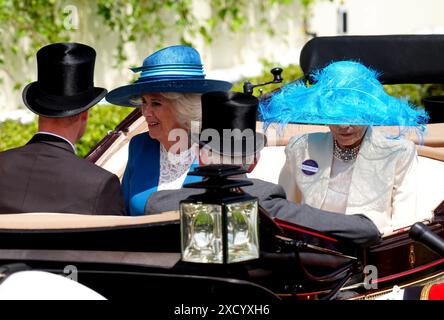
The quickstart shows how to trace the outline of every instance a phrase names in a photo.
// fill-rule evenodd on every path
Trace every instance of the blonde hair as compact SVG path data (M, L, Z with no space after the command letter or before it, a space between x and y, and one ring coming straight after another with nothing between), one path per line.
M181 124L189 133L191 130L191 123L194 121L200 122L202 117L201 102L201 93L189 93L167 92L160 92L159 94L165 98L171 101L174 112L177 118L178 123ZM142 106L142 98L139 96L130 99L130 103L137 108Z

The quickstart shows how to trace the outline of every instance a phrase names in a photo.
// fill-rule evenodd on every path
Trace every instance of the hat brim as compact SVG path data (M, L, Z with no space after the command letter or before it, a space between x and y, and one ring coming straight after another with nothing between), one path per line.
M110 103L117 105L129 107L141 107L138 105L134 105L131 100L145 93L172 92L187 93L204 93L212 91L228 91L233 86L230 82L220 80L202 79L177 79L173 80L160 80L135 83L123 86L110 91L106 96L106 100Z
M75 97L67 96L51 97L51 100L41 92L38 87L37 82L34 82L27 85L24 89L22 95L23 100L28 109L29 109L34 113L38 115L53 118L59 118L72 116L87 110L96 104L105 97L107 90L99 87L94 87L92 91L86 94L74 96Z
M255 144L246 144L242 150L234 149L236 150L221 150L221 144L216 141L212 140L208 142L204 142L200 140L200 133L191 133L191 140L201 146L210 147L212 152L223 155L228 156L248 156L256 153L264 148L267 140L265 135L256 131L255 136ZM237 146L236 141L234 141L234 145Z
M372 86L368 84L369 89L363 88L352 84L348 87L340 79L335 82L343 84L337 87L328 87L324 84L318 82L308 88L303 81L299 81L288 84L269 98L260 102L260 113L266 127L273 122L283 125L288 123L316 125L340 125L381 126L418 126L424 124L428 118L424 110L415 107L406 100L394 97L386 93L382 86ZM328 84L336 81L330 80Z

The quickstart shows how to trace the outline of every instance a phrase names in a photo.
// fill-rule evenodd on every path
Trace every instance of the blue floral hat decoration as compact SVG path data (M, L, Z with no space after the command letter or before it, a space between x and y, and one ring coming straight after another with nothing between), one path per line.
M211 91L227 91L231 88L232 84L226 81L205 79L202 62L198 51L191 47L182 45L177 45L164 48L147 57L143 62L142 66L130 69L136 73L141 72L140 76L134 83L117 88L109 92L106 97L107 101L113 104L132 107L140 107L132 103L134 99L145 93L169 92L192 93L203 93Z
M424 131L429 117L425 110L417 108L405 100L396 98L387 94L378 79L378 73L357 62L349 61L340 61L332 63L323 69L313 74L314 84L308 87L302 80L287 84L272 96L260 102L260 112L266 128L272 123L277 123L284 127L287 123L336 125L341 124L355 125L417 127Z

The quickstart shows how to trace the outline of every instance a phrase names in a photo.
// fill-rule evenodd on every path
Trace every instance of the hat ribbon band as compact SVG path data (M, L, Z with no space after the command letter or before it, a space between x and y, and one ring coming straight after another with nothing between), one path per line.
M143 76L142 72L142 76L134 82L137 83L150 81L165 80L181 80L200 79L205 79L204 75L197 76L187 75L168 75L148 76Z
M192 76L197 77L203 77L205 76L203 72L202 71L186 70L180 70L176 69L174 70L169 70L149 71L145 71L141 73L141 77L148 77L175 76L182 77L186 76L188 77Z

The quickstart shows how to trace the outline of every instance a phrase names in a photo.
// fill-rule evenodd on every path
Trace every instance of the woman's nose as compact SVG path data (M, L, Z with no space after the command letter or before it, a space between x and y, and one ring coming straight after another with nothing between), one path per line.
M146 117L147 116L151 116L153 115L152 110L152 108L148 105L143 105L142 108L142 115Z

